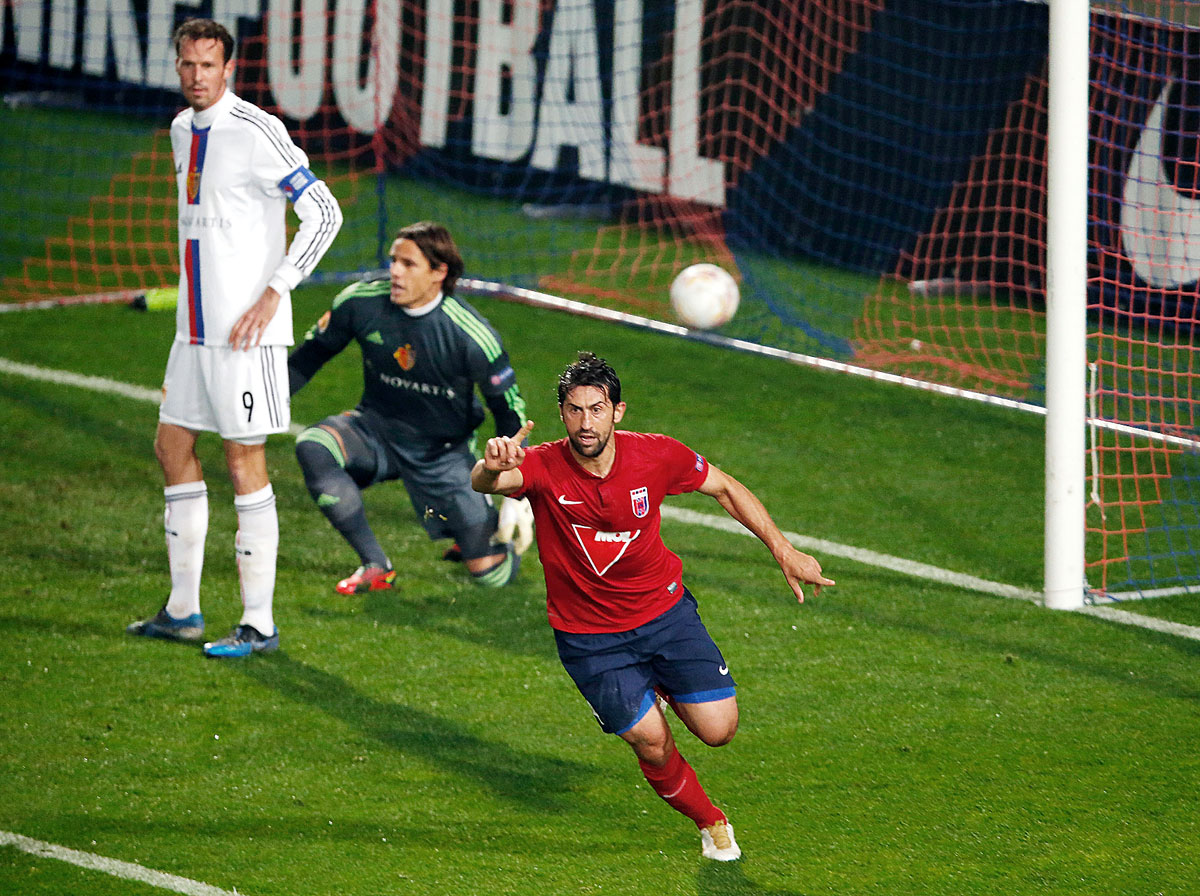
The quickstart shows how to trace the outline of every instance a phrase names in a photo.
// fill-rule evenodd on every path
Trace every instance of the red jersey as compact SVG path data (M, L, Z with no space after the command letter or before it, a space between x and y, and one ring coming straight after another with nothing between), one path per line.
M515 497L528 497L534 512L539 553L545 573L549 622L554 629L574 633L622 632L638 627L669 609L682 595L682 561L662 543L660 506L665 495L696 491L706 479L708 466L706 459L672 437L615 430L612 436L616 450L615 463L603 479L586 471L574 460L566 438L530 448L520 469L525 481Z

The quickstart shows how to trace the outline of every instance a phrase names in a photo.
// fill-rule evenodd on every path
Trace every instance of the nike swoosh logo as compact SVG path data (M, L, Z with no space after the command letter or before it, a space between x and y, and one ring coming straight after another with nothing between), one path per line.
M1200 201L1180 194L1168 180L1162 154L1164 120L1167 114L1169 98L1174 82L1167 82L1156 104L1148 116L1131 158L1123 191L1120 220L1122 245L1138 277L1152 287L1175 288L1200 279L1200 223L1194 216L1200 213Z
M729 674L729 670L727 666L721 666L718 670L722 676L726 676Z
M567 499L565 495L558 495L558 502L562 505L579 505L585 502L581 501L571 500Z

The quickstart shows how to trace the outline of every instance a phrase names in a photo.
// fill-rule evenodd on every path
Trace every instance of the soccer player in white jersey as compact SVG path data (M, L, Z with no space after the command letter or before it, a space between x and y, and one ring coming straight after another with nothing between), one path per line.
M189 19L175 31L176 68L187 107L176 116L170 130L179 200L180 291L175 338L167 364L154 451L165 476L165 528L171 579L168 601L154 617L129 625L130 634L184 641L203 641L204 623L200 608L200 583L208 518L207 491L195 445L200 432L215 432L222 438L226 462L234 488L238 527L235 544L243 607L241 619L229 636L203 645L207 657L235 657L276 649L280 640L272 611L279 537L274 495L267 473L265 445L268 434L287 432L290 424L287 348L293 343L290 293L315 267L339 231L343 216L332 192L309 170L308 161L277 118L236 96L228 86L234 70L234 39L225 27L208 19ZM301 223L289 247L286 240L285 213L290 201Z

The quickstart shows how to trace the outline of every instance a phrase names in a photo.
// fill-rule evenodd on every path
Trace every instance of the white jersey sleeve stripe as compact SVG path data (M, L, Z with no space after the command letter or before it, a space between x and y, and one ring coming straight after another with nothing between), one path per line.
M305 277L310 274L331 244L342 223L340 208L328 187L323 181L316 181L297 198L294 208L301 221L301 226L294 239L288 258ZM306 234L313 222L315 227ZM307 242L301 239L308 235Z
M286 165L297 166L307 163L307 159L300 156L295 147L290 141L282 138L271 125L260 110L240 101L231 111L231 115L257 128L264 135Z

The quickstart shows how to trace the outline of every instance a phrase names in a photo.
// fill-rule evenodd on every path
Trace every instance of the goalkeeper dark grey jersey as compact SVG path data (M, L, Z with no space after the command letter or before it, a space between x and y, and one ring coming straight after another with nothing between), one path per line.
M339 292L326 312L289 357L290 392L296 393L321 367L354 340L361 348L365 389L356 409L372 415L396 441L437 445L469 439L485 417L479 394L491 410L498 435L513 435L525 421L525 405L517 387L515 373L497 332L472 306L452 296L443 296L431 312L412 314L390 302L390 281L386 278L356 283Z

